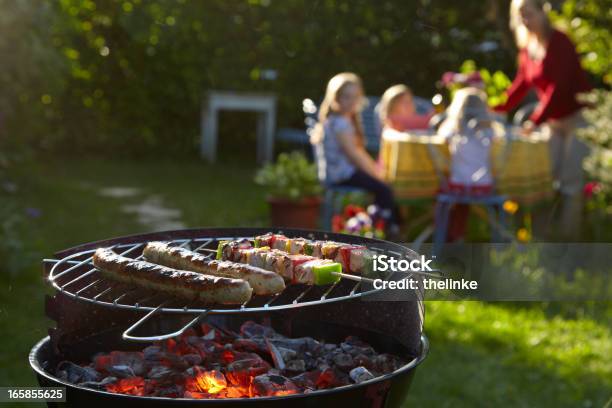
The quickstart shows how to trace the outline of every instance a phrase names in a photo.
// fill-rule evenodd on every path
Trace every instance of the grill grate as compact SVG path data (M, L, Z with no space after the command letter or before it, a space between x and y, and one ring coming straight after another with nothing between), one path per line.
M196 301L189 303L177 297L124 283L115 282L104 278L93 265L92 259L95 249L89 249L58 259L48 259L44 261L53 264L47 279L56 290L74 299L106 307L148 312L145 316L126 331L123 337L128 340L141 341L160 340L178 335L208 314L225 314L267 312L350 300L371 294L380 290L363 288L359 277L343 277L337 283L327 286L289 285L280 293L268 296L255 295L248 301L241 305L211 305ZM198 315L180 331L163 336L133 337L128 333L157 313L193 314ZM185 247L205 255L210 259L214 259L219 241L226 240L233 240L252 237L205 237L165 240L172 245ZM147 242L134 242L109 246L118 254L138 260L143 258L142 252ZM409 256L409 250L391 243L392 249L376 245L379 241L374 241L367 247L374 252L404 258ZM417 299L422 301L422 294L417 292Z

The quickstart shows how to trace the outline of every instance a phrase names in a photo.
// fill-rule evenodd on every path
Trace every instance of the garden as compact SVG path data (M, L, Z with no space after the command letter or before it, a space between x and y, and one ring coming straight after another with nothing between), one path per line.
M444 81L444 72L455 71L465 78L477 73L492 104L501 103L516 67L516 49L508 24L508 4L492 1L467 2L437 1L332 1L320 2L252 0L246 1L115 1L63 0L52 2L1 1L0 50L4 68L0 71L0 203L0 387L37 386L36 378L27 363L28 352L54 322L44 316L45 296L54 292L44 281L41 262L59 250L87 242L140 233L203 227L267 227L290 222L270 217L271 195L290 202L305 197L324 197L326 187L319 184L310 146L285 140L275 140L275 164L263 167L255 161L257 118L250 112L221 112L217 162L208 163L199 157L200 119L204 93L213 89L274 94L277 99L277 128L305 130L303 100L321 101L327 80L337 72L355 71L363 78L366 95L380 95L392 83L409 83L413 93L430 101L435 94L449 104L451 91ZM418 370L403 406L499 406L604 407L612 402L612 286L608 264L590 270L566 267L563 275L542 268L536 243L563 242L542 222L559 203L553 195L537 207L509 200L502 206L509 220L510 249L494 260L509 288L530 286L536 294L557 292L576 300L496 301L469 299L425 302L424 330L431 344L430 353ZM608 245L612 236L611 166L612 65L609 53L611 12L607 2L596 0L553 1L550 19L573 39L595 91L581 97L590 104L584 115L588 126L577 133L592 149L585 161L584 221L576 241L586 245ZM366 194L345 195L328 229L382 239L386 231ZM428 244L432 241L421 237L434 210L431 200L401 202L402 242ZM466 236L467 242L488 242L490 229L482 216L470 216Z

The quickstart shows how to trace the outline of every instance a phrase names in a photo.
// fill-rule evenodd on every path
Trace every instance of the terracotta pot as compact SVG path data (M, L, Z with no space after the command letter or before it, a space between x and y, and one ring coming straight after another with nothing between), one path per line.
M272 197L266 198L270 208L271 224L275 227L284 227L310 229L316 229L319 223L321 202L321 197L315 196L311 197L305 197L299 200L292 200L284 198Z

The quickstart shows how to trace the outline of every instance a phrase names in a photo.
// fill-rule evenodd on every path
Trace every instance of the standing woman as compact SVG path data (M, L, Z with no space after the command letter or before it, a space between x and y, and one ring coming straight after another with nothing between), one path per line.
M578 93L587 92L591 89L586 73L582 68L574 45L566 35L552 26L548 18L544 2L540 0L512 0L510 8L510 22L519 50L517 75L507 92L507 102L494 109L499 112L507 112L515 108L531 89L535 89L540 102L533 113L523 126L526 133L531 132L537 126L542 125L544 132L549 133L553 177L556 189L561 193L562 200L561 219L562 234L569 238L576 235L579 231L582 208L582 192L583 180L582 159L586 156L588 148L574 137L576 126L581 123L580 111L583 106L576 98Z

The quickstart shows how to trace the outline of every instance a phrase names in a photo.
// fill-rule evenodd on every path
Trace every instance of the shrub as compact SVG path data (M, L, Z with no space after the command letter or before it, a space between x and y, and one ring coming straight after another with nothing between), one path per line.
M305 197L317 196L321 193L322 189L317 176L316 165L308 161L306 157L300 152L294 152L290 153L281 153L278 157L276 163L266 165L257 172L255 179L256 183L265 187L269 190L270 196L277 198L285 198L294 200L298 200Z
M4 72L7 64L14 68L10 77L0 76L6 101L2 106L10 106L10 134L22 143L66 153L81 152L118 155L167 154L196 154L199 130L199 115L203 93L212 89L277 93L279 126L303 127L303 115L299 105L304 98L321 99L327 79L338 72L352 70L363 76L367 94L379 95L392 83L407 82L418 95L428 96L445 67L457 65L465 58L473 58L488 66L512 69L512 56L501 48L487 53L475 49L476 45L489 40L500 42L507 33L507 6L483 18L483 5L477 2L458 5L448 0L433 2L409 2L394 0L381 4L373 0L326 2L244 0L172 1L159 0L135 1L47 0L40 8L38 3L0 0L2 5L0 52ZM498 8L494 3L484 8Z

